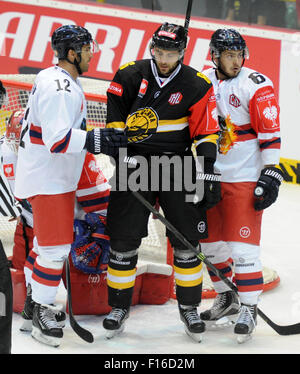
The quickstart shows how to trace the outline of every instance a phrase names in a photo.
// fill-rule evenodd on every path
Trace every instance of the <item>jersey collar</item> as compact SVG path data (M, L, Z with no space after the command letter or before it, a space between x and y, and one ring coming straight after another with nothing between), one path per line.
M150 60L152 72L159 87L161 88L166 86L179 72L181 68L181 64L178 64L178 65L175 70L174 70L170 76L163 80L161 80L158 74L157 68L156 65L153 60Z

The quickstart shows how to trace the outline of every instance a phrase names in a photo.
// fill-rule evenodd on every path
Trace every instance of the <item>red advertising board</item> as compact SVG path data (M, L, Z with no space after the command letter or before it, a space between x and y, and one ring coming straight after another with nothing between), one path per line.
M86 27L97 41L100 47L100 52L95 55L90 65L88 76L101 79L110 80L120 65L133 60L148 57L148 47L151 36L161 22L157 22L158 18L153 16L151 12L129 9L130 17L124 16L124 12L119 14L115 7L111 7L111 13L107 12L109 7L105 6L106 14L99 14L100 4L87 6L85 10L81 11L75 10L76 4L56 2L56 4L65 4L64 8L44 5L52 2L44 0L43 6L40 1L33 5L28 1L20 2L0 1L0 46L1 74L34 73L51 65L55 62L50 42L50 37L54 29L64 24L76 24ZM250 58L244 64L269 76L273 80L277 94L279 87L279 77L281 40L260 37L258 31L255 36L244 35L250 51ZM221 26L210 22L210 28L205 28L206 19L201 25L201 18L195 18L196 27L191 24L189 32L189 42L184 62L200 70L210 65L209 46L209 40L213 30ZM184 16L179 19L184 23ZM168 17L164 15L164 19L168 21Z

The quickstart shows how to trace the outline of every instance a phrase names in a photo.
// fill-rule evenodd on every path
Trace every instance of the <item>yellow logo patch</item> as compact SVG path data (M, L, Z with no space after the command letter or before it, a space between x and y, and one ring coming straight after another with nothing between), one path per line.
M147 108L142 108L138 110L132 114L128 117L126 123L127 127L126 129L128 137L128 142L139 142L144 140L150 136L155 133L158 125L158 116L156 112L152 108L146 107Z

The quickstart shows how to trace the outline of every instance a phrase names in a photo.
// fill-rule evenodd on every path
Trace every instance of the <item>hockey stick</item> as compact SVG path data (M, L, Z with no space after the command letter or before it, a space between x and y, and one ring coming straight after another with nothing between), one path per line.
M186 16L185 18L184 29L187 37L188 33L189 26L190 20L191 12L193 1L194 0L188 0L187 10L186 11Z
M237 287L225 277L223 273L218 269L207 259L203 253L198 251L172 224L151 205L139 192L133 191L132 190L132 194L150 211L180 240L187 248L194 252L198 259L204 262L214 273L218 277L232 290L237 293ZM258 315L272 328L280 335L289 335L300 334L300 323L295 324L291 325L282 326L277 324L272 321L257 307Z
M74 317L72 309L72 304L71 287L70 274L70 270L69 259L67 258L65 263L66 267L66 274L67 288L68 298L67 296L68 302L69 316L70 324L72 328L77 335L84 340L89 343L91 343L95 340L91 332L81 327L77 322Z

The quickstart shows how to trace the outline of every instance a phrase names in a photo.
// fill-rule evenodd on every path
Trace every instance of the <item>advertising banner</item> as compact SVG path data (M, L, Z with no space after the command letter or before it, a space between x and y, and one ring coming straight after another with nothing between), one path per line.
M86 27L97 41L101 51L95 55L91 62L89 71L85 76L110 81L119 66L131 61L149 57L149 42L153 33L161 23L167 21L184 25L184 16L123 7L115 7L98 3L87 3L45 0L41 1L37 0L0 0L0 48L1 74L19 74L36 73L40 70L52 65L56 62L51 46L51 33L58 27L64 24L76 24ZM250 58L245 61L245 66L249 67L268 76L274 83L275 91L281 107L282 147L282 157L293 160L300 160L300 148L298 144L300 137L300 123L298 108L300 101L300 33L292 31L267 27L261 28L239 24L229 25L226 21L192 17L190 23L188 47L185 55L184 62L200 71L212 65L209 53L209 41L212 34L219 27L232 27L238 29L245 38L250 52Z

